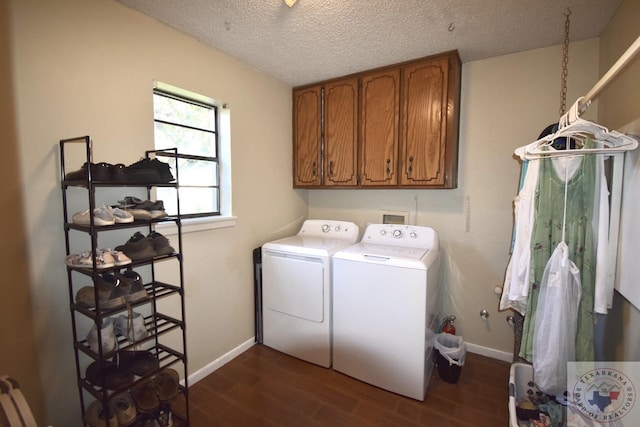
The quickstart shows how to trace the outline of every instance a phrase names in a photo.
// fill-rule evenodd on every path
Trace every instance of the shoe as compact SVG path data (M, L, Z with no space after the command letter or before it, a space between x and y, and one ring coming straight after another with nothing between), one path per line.
M172 416L172 412L169 404L169 407L165 407L160 411L159 418L157 422L159 427L172 427L173 425Z
M159 360L149 350L138 350L134 351L120 351L118 354L118 362L120 367L130 373L141 377L147 375L155 370L159 369Z
M157 219L162 218L167 216L162 199L154 202L147 200L135 205L133 209L136 210L143 210L149 212L152 219Z
M133 260L140 260L153 258L156 254L154 250L154 246L153 242L150 238L146 237L140 232L136 232L124 245L117 246L114 250L123 252L130 258Z
M115 410L116 416L120 427L121 426L128 426L132 424L136 421L137 411L134 403L130 393L126 392L118 395L112 400L112 404Z
M97 164L91 163L90 168L92 177L92 181L109 181L111 178L111 173L110 169L111 165L107 163L102 162ZM72 181L88 181L88 169L86 161L79 170L67 173L65 176L65 180Z
M129 223L134 222L134 217L131 213L119 208L119 207L112 208L110 207L112 215L114 216L115 222L116 223Z
M142 221L149 221L153 219L151 212L148 211L143 209L127 209L127 213L128 212L132 215L135 220Z
M84 286L76 292L75 300L77 304L83 305L89 308L96 308L95 295L95 290L94 286ZM99 283L97 286L98 292L98 296L100 303L101 307L105 307L103 305L108 299L111 294L111 291L105 287L99 279Z
M132 263L132 260L125 254L121 251L106 249L101 249L102 252L109 252L111 257L114 259L115 266L122 266L127 265Z
M158 391L158 397L161 402L165 402L171 400L178 394L179 388L179 375L176 370L169 368L165 368L156 375L154 380Z
M170 165L155 158L152 159L144 158L126 167L126 172L130 177L130 179L144 179L145 176L151 177L152 176L157 176L156 181L134 181L137 182L169 183L175 179L172 174Z
M159 173L155 170L144 169L134 170L130 170L127 166L126 173L127 182L134 183L145 183L150 184L161 183L161 179Z
M106 206L102 206L94 209L93 213L93 217L94 225L99 226L103 226L112 225L116 223L116 219L112 212L111 208ZM72 217L72 223L80 225L90 225L90 217L89 210L83 212L75 213Z
M145 200L136 197L134 196L125 196L124 200L120 200L118 201L120 205L119 206L123 208L129 208L143 202Z
M111 309L120 308L126 305L125 290L121 285L120 280L112 273L103 273L97 278L109 292L109 296L103 301L99 301L100 304L99 309Z
M65 262L67 266L75 268L93 268L93 255L91 251L85 251L84 253L65 256ZM95 260L96 264L96 269L103 269L110 268L115 266L115 261L110 252L103 252L99 249L96 254L97 255Z
M103 321L100 331L102 344L102 355L105 356L112 354L116 350L117 344L114 329L114 322L112 318L108 318ZM97 325L94 324L88 334L86 339L89 346L92 351L100 355L99 349L97 331Z
M110 180L114 182L127 182L126 168L124 164L120 163L117 164L113 165L109 168L110 170Z
M104 387L110 390L116 390L123 389L130 385L134 380L134 376L120 367L115 363L107 360L103 360L99 363L96 361L91 363L87 368L85 372L85 376L86 380L95 386L100 387Z
M114 320L114 326L116 333L127 338L132 343L142 340L148 336L148 331L146 327L144 317L139 313L133 312L131 309L127 315L121 315Z
M105 411L101 402L96 400L90 404L84 417L85 421L89 427L118 427L119 423L114 410L110 409L110 410Z
M148 380L138 384L136 386L132 387L130 391L139 412L147 413L156 411L160 406L160 401L158 397L158 392L153 379L148 379Z
M156 231L152 231L147 237L151 239L153 244L153 248L157 256L165 255L169 255L175 252L175 249L169 244L169 240L164 236Z
M149 220L162 218L167 216L164 206L163 201L159 200L154 202L149 200L142 200L132 196L128 196L123 200L119 201L118 208L122 209L132 214L135 219L140 220Z
M125 294L125 298L127 302L133 303L148 297L148 293L143 284L140 275L136 272L129 269L124 272L116 272L115 274L117 278L121 281L123 288L129 290Z

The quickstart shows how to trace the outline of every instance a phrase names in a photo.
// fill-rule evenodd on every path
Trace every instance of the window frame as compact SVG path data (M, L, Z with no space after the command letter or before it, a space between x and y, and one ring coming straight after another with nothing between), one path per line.
M206 159L206 161L215 161L217 165L216 176L217 185L210 187L216 189L217 211L193 214L182 214L182 233L235 226L238 219L231 212L231 156L230 143L230 111L227 104L202 95L164 83L155 81L153 87L153 95L159 95L211 109L215 112L215 135L216 153L215 157L178 153L178 158ZM156 225L163 229L163 234L177 234L177 227L171 223L167 222ZM163 150L155 146L155 122L165 123L193 129L195 127L156 119L155 109L153 109L154 139L154 146L156 150ZM177 182L178 192L182 186ZM195 130L202 130L196 126Z

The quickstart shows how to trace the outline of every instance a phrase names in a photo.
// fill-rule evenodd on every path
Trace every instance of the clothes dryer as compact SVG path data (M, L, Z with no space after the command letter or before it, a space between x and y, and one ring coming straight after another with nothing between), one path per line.
M355 378L384 389L419 400L424 400L434 364L433 348L437 325L440 251L437 232L429 227L383 224L373 224L368 226L360 242L337 252L333 257L333 368Z
M263 344L287 354L324 367L330 367L332 362L331 307L332 280L331 269L331 256L338 250L357 242L359 233L358 225L350 222L327 220L306 220L297 235L267 243L262 246Z

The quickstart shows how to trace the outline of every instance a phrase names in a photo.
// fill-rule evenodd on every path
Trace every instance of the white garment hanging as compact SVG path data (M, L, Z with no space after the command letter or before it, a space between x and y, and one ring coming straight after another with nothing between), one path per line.
M561 242L556 247L546 265L540 285L540 290L536 312L533 342L533 361L534 381L540 390L551 395L558 395L566 389L567 381L567 362L575 360L577 323L582 289L579 270L575 263L569 259L569 249L565 240L568 186L570 168L574 174L576 169L568 161L556 166L564 168L564 200Z
M534 160L528 161L522 187L514 200L515 232L514 246L505 277L500 304L500 310L512 308L524 315L526 311L529 282L531 249L531 236L535 219L535 194L538 183L540 160Z
M624 152L638 148L638 140L634 137L619 132L607 130L604 126L579 118L581 104L584 98L579 98L565 115L560 118L558 131L543 137L525 146L517 148L514 152L523 159L537 159L547 157L580 157L587 154L600 154L612 156L614 164L614 178L612 186L612 211L609 210L608 190L604 176L604 155L597 162L597 175L596 194L594 210L594 233L596 244L596 271L594 301L594 311L604 315L612 305L617 260L620 201L622 190L622 180L621 176L624 163ZM581 148L573 149L568 142L566 150L555 150L551 145L557 138L576 139L583 141L588 137L600 144L600 148ZM516 291L509 289L509 298L517 299ZM508 266L508 275L514 276L513 266ZM509 303L501 301L501 307L508 307Z
M546 265L541 284L536 313L533 347L533 359L534 381L540 390L551 395L559 395L567 388L567 362L575 360L577 323L581 294L580 270L568 257L569 249L563 240L557 246Z
M514 202L515 230L514 246L507 269L499 306L500 310L513 309L522 314L526 314L530 282L531 248L531 235L535 220L535 194L538 183L540 159L528 160L526 172L522 187ZM594 311L605 315L610 307L613 296L613 282L611 278L611 265L609 257L610 248L609 235L609 195L604 167L604 156L600 155L596 165L596 179L593 216L591 226L596 246L596 252L594 304ZM582 156L565 156L551 159L557 177L566 177L570 180L579 168L582 162Z

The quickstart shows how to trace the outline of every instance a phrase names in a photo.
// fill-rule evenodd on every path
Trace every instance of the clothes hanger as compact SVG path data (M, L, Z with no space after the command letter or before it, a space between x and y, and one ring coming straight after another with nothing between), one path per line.
M551 133L529 144L515 149L515 154L524 159L532 159L544 157L553 157L571 155L598 154L611 154L635 149L639 145L636 138L615 131L611 131L599 124L581 118L579 114L581 102L584 98L580 97L573 105L568 112L560 118L558 129L555 133ZM552 146L557 138L565 138L565 142L573 139L581 143L572 148L573 143L561 150L556 149ZM601 145L597 148L582 148L587 139L591 139Z

